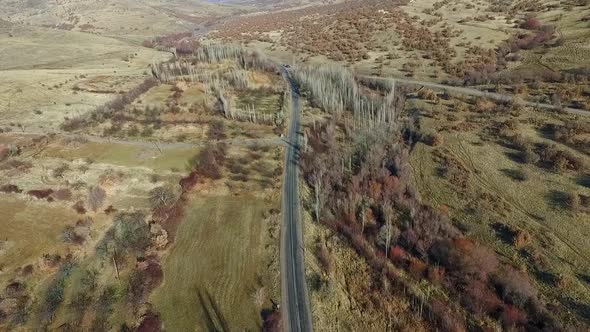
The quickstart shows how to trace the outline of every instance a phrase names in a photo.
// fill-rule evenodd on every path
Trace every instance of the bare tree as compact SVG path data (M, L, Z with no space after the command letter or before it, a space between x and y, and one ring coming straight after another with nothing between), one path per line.
M379 239L385 250L386 257L388 257L389 251L391 247L392 239L398 236L399 231L393 224L394 214L394 210L391 204L384 204L382 210L383 208L383 217L385 222L381 228L379 234Z
M150 203L156 208L169 206L175 203L178 198L178 191L173 187L169 185L157 187L151 190L149 194L150 196Z
M91 209L96 212L99 208L101 208L103 204L106 197L106 193L104 189L102 187L98 186L94 186L88 189L88 203Z
M369 217L369 213L370 205L368 199L364 198L361 201L361 210L360 214L361 224L361 234L365 233L364 232L364 229Z
M313 182L315 197L315 202L314 207L316 220L319 224L320 220L320 217L322 201L323 195L324 197L323 191L324 189L322 184L324 175L324 170L319 166L317 170L313 175Z
M257 289L256 289L254 293L252 295L252 300L254 304L259 310L263 307L266 302L267 296L266 288L265 287L261 287Z

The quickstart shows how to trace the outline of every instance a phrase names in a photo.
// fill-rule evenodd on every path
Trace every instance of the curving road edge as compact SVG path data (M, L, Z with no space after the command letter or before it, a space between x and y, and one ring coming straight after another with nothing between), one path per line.
M298 170L300 114L299 91L297 84L287 70L283 70L283 76L289 83L291 90L291 110L289 130L287 138L283 190L283 200L282 204L283 224L281 234L281 247L280 251L281 269L282 304L283 330L296 332L303 331L312 331L311 313L305 274L302 228L300 214L300 208L298 184Z

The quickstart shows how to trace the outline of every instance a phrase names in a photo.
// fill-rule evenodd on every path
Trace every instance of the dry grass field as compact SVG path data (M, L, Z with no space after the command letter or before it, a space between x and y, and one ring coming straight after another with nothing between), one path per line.
M270 300L278 301L276 289L268 288L276 280L277 255L269 249L277 247L278 243L272 243L270 236L278 234L269 233L268 229L271 225L277 233L279 219L277 214L269 216L268 210L277 206L277 198L270 200L250 194L241 194L237 195L209 193L200 193L191 198L183 221L178 230L179 236L165 260L164 267L165 278L163 284L154 294L152 298L156 309L162 313L163 327L169 331L211 330L212 326L233 330L259 330L261 325L260 312L261 307L270 306ZM261 293L262 298L256 298L257 291Z
M16 197L5 197L0 203L0 209L3 215L1 227L4 228L2 246L0 250L2 258L0 262L2 272L0 276L0 283L6 284L10 277L9 272L30 264L35 264L42 255L49 252L63 254L67 245L60 240L63 229L77 217L75 211L66 210L61 206L52 205L48 203L23 200Z

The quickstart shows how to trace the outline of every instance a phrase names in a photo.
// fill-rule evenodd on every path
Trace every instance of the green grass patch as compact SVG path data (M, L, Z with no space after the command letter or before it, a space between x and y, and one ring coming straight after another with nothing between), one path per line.
M71 148L64 149L63 146L52 146L45 150L42 155L48 157L59 158L72 161L78 159L89 159L95 162L111 164L120 166L137 167L145 167L159 171L163 171L173 169L183 170L188 159L195 154L197 148L188 148L184 147L174 148L163 148L161 153L155 145L137 146L113 143L100 143L90 142Z

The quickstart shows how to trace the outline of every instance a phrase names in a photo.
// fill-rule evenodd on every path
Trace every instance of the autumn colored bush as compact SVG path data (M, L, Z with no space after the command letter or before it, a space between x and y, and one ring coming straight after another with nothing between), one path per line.
M408 258L408 254L407 253L403 248L398 245L396 245L391 248L389 256L392 261L398 264L405 263L406 259Z
M503 306L503 302L499 299L497 295L488 285L488 284L479 280L469 280L464 287L464 291L468 295L463 298L463 305L470 311L479 315L494 315Z
M512 236L513 240L513 244L519 249L529 245L531 243L532 239L531 235L528 232L524 230L519 229L513 232L515 233Z
M433 314L431 318L442 331L455 332L463 332L467 331L464 319L457 314L451 311L448 305L437 299L433 299L430 304L430 310Z
M135 330L135 331L140 332L160 332L162 329L162 323L160 318L159 315L151 311L148 311L141 319L141 321L139 325Z
M540 28L541 27L541 23L539 19L533 16L527 16L521 25L522 28L530 30L536 30Z
M84 205L84 202L80 200L81 201L77 201L72 207L78 214L84 214L86 213L86 209Z
M198 173L196 171L192 171L189 175L183 178L179 181L179 184L183 192L190 190L198 181L199 179Z
M445 269L439 266L429 266L427 274L427 277L430 282L434 284L439 284L443 282L445 275Z
M557 145L551 144L540 144L539 149L540 161L548 167L558 173L561 173L568 170L580 171L585 169L586 167L584 160L580 157L568 150L560 149Z
M27 194L34 197L38 199L49 199L51 194L53 194L54 191L51 189L44 189L42 190L31 190L27 191Z
M347 130L344 124L327 123L306 131L307 147L302 152L300 162L304 178L311 191L309 203L320 221L346 238L359 255L365 258L374 271L387 270L391 263L418 279L425 279L444 287L450 298L465 307L471 315L489 317L496 320L507 305L515 305L526 314L527 319L514 321L518 329L541 325L553 326L554 322L544 308L527 276L502 263L494 251L464 236L451 223L447 216L439 210L421 203L418 193L411 185L411 175L408 163L408 149L402 142L403 134L387 126L377 126L369 130ZM456 319L451 305L432 298L426 311L432 315L438 329L452 331L465 328L464 321ZM449 169L462 169L448 156L437 149L432 154L446 161ZM336 128L342 128L345 136L337 139ZM342 159L351 161L343 164ZM366 200L371 201L368 209Z
M193 171L207 178L214 179L218 179L222 177L221 168L225 162L226 146L223 144L217 144L215 145L210 145L203 149L195 156L189 160L189 165Z
M418 279L425 277L428 270L428 265L422 261L414 257L413 256L410 260L408 268L409 273L415 278Z
M441 133L435 132L428 132L430 133L423 134L422 139L425 144L435 147L444 144L444 137Z
M159 263L154 259L149 258L145 261L140 263L132 272L129 278L128 284L128 294L127 292L128 300L132 303L137 304L141 303L148 294L152 290L158 285L160 284L163 278L163 272Z
M438 97L436 93L431 89L425 88L423 88L418 91L418 97L422 99L433 101L437 99Z
M279 332L283 330L282 327L282 322L281 311L279 310L273 310L263 315L263 320L262 331L267 332Z
M174 49L178 55L182 55L193 54L200 46L200 44L196 38L194 37L192 32L177 32L179 33L174 33L156 37L152 39L144 40L142 46L149 48L163 49L164 50L170 49Z

